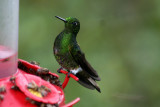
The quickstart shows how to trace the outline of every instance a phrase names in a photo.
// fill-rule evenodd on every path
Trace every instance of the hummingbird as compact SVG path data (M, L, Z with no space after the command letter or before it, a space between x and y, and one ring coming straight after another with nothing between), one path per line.
M57 18L61 20L65 23L65 27L63 31L57 36L54 42L53 50L54 54L55 57L57 61L61 67L58 71L62 69L67 70L68 72L73 74L79 78L79 80L78 82L83 86L89 89L95 89L99 92L101 92L99 87L96 81L100 81L101 80L97 73L85 58L85 54L81 51L80 47L77 42L76 38L78 33L80 29L80 23L78 19L71 17L69 17L65 19L58 16L54 16Z

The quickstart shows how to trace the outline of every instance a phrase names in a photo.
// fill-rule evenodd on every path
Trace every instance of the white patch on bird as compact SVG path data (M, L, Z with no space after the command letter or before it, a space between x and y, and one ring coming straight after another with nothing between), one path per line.
M79 68L71 70L70 71L71 73L75 75L79 72L83 70L82 69L80 66Z

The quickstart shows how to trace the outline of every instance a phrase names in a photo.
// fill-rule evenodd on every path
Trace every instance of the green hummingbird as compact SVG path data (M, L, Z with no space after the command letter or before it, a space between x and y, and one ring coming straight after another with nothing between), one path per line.
M81 50L78 44L77 45L76 37L80 29L80 23L78 19L71 17L67 17L69 18L64 19L58 16L54 16L57 18L61 20L65 23L65 27L63 31L57 36L54 42L53 51L54 51L54 55L57 61L60 65L62 67L58 70L64 69L68 71L68 72L73 74L79 78L79 80L78 82L83 86L90 89L95 89L99 92L101 92L99 87L96 81L100 81L100 78L97 73L93 68L87 61L84 54Z

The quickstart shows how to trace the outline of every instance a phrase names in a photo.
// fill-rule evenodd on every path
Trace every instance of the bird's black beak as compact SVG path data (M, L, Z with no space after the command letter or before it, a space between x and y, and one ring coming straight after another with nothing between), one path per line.
M65 22L65 23L68 22L64 19L58 16L54 16L57 18Z

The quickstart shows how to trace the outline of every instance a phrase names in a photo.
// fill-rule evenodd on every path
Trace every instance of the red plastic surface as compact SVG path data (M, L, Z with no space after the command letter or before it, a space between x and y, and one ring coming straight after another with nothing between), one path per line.
M28 68L31 68L35 70L36 71L41 68L40 66L32 64L24 60L20 59L19 60L20 62ZM57 74L50 72L49 73L49 74L59 77Z
M18 69L17 73L13 75L16 77L15 82L18 87L19 87L20 91L18 90L14 90L10 88L14 85L10 80L10 77L5 77L7 78L0 79L0 86L5 86L6 90L6 92L1 94L4 95L4 99L1 101L0 102L0 107L35 107L37 106L30 103L30 102L26 100L26 96L27 97L31 98L39 102L48 103L53 104L58 103L59 107L71 107L78 102L79 102L80 98L78 98L67 104L65 104L65 98L64 94L63 89L58 86L51 84L48 82L44 80L37 76L30 74L27 73L19 69ZM51 93L50 93L46 96L43 98L38 97L30 93L27 88L27 84L33 81L34 81L38 86L43 85L44 85L51 89ZM40 66L34 65L31 64L26 61L19 59L19 61L29 68L35 69L36 70L40 68ZM66 79L65 79L63 84L62 85L64 89L69 80L68 73L67 71L61 70L62 73L66 74ZM70 78L71 77L77 81L78 81L78 78L72 74L70 74ZM49 72L52 75L59 77L57 74Z
M12 84L9 80L10 77L5 78L1 79L0 80L0 86L5 86L6 90L6 92L1 95L4 95L4 99L1 101L0 102L0 107L36 107L36 106L32 104L26 100L25 101L26 96L23 92L19 91L12 90L11 87L13 86L13 82ZM18 72L14 75L16 76L19 72Z
M79 81L79 77L78 79L75 75L71 74L68 75L68 72L61 69L60 72L61 73L65 74L66 76L64 81L62 85L63 90L64 89L68 83L70 78L70 77L77 81Z
M48 103L53 104L58 103L59 99L61 96L59 94L58 90L51 84L50 83L45 81L40 78L40 77L29 74L24 73L26 72L20 71L22 72L17 74L19 75L17 75L15 81L16 79L16 84L25 95L28 96L34 100L35 100L39 102ZM30 92L29 91L27 88L27 85L31 82L33 81L39 86L43 85L49 88L50 90L51 88L51 93L50 93L45 97L38 97L34 95Z
M74 80L79 81L79 78L72 74L70 74L69 77L73 78ZM66 74L64 75L68 76L68 73L67 71L61 69L60 72L61 73Z
M76 98L76 99L69 103L61 107L71 107L76 104L76 103L80 101L80 98Z

